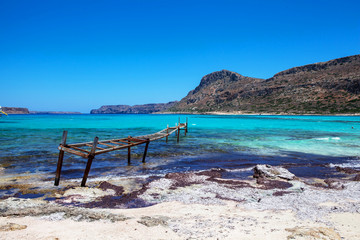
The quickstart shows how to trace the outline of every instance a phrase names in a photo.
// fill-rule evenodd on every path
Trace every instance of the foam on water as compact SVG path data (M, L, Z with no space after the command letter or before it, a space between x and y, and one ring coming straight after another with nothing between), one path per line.
M360 158L358 158L354 159L348 160L342 163L329 163L329 167L333 168L338 167L347 168L360 169Z

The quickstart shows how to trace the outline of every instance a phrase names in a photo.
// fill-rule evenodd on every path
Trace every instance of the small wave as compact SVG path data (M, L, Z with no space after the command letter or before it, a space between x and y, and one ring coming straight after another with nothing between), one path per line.
M225 169L226 171L231 172L239 172L252 171L255 166L255 165L252 167L247 168L235 169Z
M315 140L322 141L336 140L340 140L342 138L338 137L325 137L321 138L315 138Z
M335 164L331 163L330 162L329 167L333 168L337 167L348 168L360 168L360 159L356 160L352 160L344 163L339 163Z

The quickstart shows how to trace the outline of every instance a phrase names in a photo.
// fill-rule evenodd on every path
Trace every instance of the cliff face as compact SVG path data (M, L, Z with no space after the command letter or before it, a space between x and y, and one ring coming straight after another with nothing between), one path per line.
M2 109L5 113L10 114L29 114L29 110L26 108L10 107L2 107Z
M171 107L172 107L177 103L175 100L174 102L155 104L133 105L135 106L123 105L107 105L103 106L98 109L91 110L90 114L146 114L165 111Z
M176 112L200 112L223 111L264 112L275 112L294 113L298 114L305 113L360 113L360 55L355 55L325 62L306 65L289 69L276 74L272 78L266 79L261 79L246 77L231 71L224 70L212 73L203 77L199 85L177 104L168 110Z

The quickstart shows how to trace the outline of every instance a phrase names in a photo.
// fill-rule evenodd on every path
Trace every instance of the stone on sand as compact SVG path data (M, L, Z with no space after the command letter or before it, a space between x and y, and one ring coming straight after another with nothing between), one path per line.
M256 178L270 178L274 179L279 178L287 180L293 180L295 177L295 175L290 172L286 169L282 167L277 167L269 165L261 165L259 164L254 167L254 173L253 177Z

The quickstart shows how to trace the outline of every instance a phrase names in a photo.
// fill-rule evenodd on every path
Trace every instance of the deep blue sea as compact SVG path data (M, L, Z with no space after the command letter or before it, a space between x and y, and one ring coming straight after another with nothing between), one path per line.
M12 115L0 118L0 167L4 168L2 174L44 174L54 178L59 150L57 148L61 140L63 130L68 130L68 136L67 143L72 143L92 141L96 135L102 140L149 134L164 129L167 125L174 126L180 117L182 123L188 117L189 131L186 137L182 131L179 144L174 135L170 136L167 144L164 139L151 142L149 146L147 161L144 165L141 161L144 145L133 148L131 165L127 165L127 149L96 156L88 179L104 176L144 176L164 174L171 172L175 172L221 168L235 171L243 169L249 169L257 164L268 164L285 166L299 177L316 177L325 178L335 174L334 166L360 168L360 116L281 116L235 115L224 116L212 115L83 115ZM62 179L81 178L86 164L86 159L65 153Z

